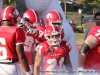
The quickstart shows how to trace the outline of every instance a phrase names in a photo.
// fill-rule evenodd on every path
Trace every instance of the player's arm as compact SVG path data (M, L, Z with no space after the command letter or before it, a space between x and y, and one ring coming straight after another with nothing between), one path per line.
M29 66L28 61L24 52L24 49L23 44L25 40L25 35L24 31L20 28L17 28L16 31L16 51L21 65L26 73L26 75L31 75L30 69Z
M69 75L72 75L72 73L70 73L72 70L73 72L72 66L69 55L70 54L66 55L66 57L64 61L64 63L66 67L66 68L68 72L69 70Z
M32 49L32 61L33 65L35 61L36 50L35 52L36 43L35 43Z
M20 63L23 68L25 71L27 75L30 75L30 70L28 62L26 56L24 52L24 49L23 44L18 44L17 46L16 44L16 49Z
M42 57L41 53L37 51L36 53L34 66L34 75L39 75L40 73L40 67L42 59Z
M98 43L98 42L95 36L91 35L89 35L84 42L84 43L81 47L79 54L78 65L79 68L83 68L86 57L86 55L87 51L95 47Z

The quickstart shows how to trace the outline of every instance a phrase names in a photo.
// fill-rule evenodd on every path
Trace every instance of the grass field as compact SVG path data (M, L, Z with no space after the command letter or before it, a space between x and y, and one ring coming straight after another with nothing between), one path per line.
M85 33L73 33L75 34L76 42L76 43L80 43L80 44L84 42L84 37Z
M80 17L81 15L77 12L67 12L67 17L68 19L72 19L73 20L75 24L80 24L81 20ZM77 44L78 43L83 43L84 39L84 34L86 33L79 33L75 32L75 36ZM82 14L85 15L87 14Z
M81 25L81 17L82 15L85 16L86 14L79 14L78 11L76 12L67 12L67 18L73 20L75 24L79 25L80 23Z
M81 14L80 14L77 12L67 12L67 18L72 19L73 20L75 24L80 24L81 23L81 19L80 18ZM80 33L76 32L74 33L75 35L76 41L78 44L82 44L84 41L84 37L85 33ZM87 14L82 14L82 15L86 15Z

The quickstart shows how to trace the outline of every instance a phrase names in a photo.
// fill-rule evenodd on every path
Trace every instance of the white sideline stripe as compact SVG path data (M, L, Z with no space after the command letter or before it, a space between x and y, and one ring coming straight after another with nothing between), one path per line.
M12 58L11 60L3 59L5 60L0 60L0 62L12 62Z

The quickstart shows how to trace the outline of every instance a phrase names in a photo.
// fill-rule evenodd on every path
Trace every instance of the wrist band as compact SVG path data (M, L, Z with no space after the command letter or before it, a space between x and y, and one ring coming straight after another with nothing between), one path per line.
M78 71L83 71L83 68L78 68Z
M26 75L31 75L31 71L27 71L29 72L26 72Z

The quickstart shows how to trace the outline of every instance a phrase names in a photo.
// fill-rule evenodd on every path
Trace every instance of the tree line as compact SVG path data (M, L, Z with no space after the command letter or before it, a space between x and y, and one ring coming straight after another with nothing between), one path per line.
M95 7L99 12L100 10L100 0L82 0L83 7L87 10L91 10L92 8L92 11ZM16 7L16 3L15 0L3 0L3 7L10 5L11 5L15 7ZM78 1L80 0L76 0ZM88 7L89 7L89 8L88 9Z

